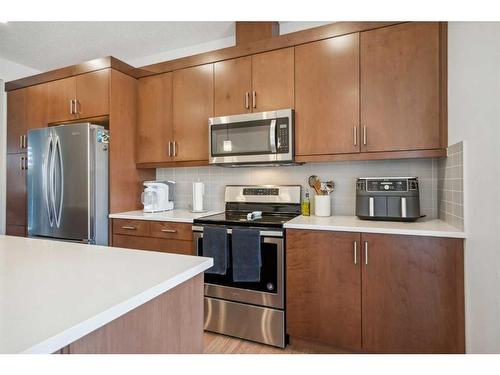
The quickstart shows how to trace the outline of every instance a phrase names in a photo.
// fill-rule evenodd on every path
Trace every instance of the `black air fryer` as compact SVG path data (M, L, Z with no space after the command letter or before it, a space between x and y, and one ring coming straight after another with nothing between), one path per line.
M356 186L356 214L360 219L375 220L400 221L414 221L421 217L420 211L419 188L418 177L362 177L357 179Z

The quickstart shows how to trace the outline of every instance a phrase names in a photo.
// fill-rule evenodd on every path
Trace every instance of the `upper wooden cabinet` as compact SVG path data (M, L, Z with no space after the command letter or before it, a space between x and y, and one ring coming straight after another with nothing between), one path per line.
M215 91L215 116L231 115L252 112L260 112L294 107L294 47L244 57L214 63Z
M172 111L172 73L165 73L163 74L144 78L139 80L138 87L138 108L136 152L136 161L140 163L143 162L165 162L172 161L172 144L173 138Z
M355 33L297 46L295 50L295 77L296 115L295 138L297 155L315 155L359 152L359 34Z
M361 258L354 254L354 245L359 249L360 239L360 233L287 230L286 266L287 282L287 332L290 336L303 338L357 351L361 350Z
M444 143L440 139L440 36L439 23L416 22L387 27L361 33L361 122L363 134L362 152L431 149L442 148Z
M48 122L51 123L63 122L80 118L88 118L106 115L109 113L110 69L101 70L58 80L47 83L48 87Z
M25 147L24 145L26 134L26 115L25 111L26 97L26 89L19 89L7 93L7 153L14 153L23 152Z
M173 154L175 161L199 161L208 159L208 118L213 116L214 101L213 64L208 64L195 67L178 70L173 73L173 127L174 131Z

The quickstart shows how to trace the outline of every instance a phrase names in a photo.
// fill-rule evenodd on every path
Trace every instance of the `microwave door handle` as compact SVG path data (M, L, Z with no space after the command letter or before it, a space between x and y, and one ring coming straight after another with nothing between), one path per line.
M277 136L276 131L276 119L272 119L270 125L270 131L269 136L271 151L272 153L276 153L277 152L276 141Z

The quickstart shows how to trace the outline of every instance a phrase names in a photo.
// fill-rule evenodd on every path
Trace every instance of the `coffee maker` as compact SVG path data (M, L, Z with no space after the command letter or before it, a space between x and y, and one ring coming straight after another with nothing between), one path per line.
M176 182L170 181L146 181L142 184L145 186L144 192L141 195L141 202L144 206L143 211L149 213L166 211L174 209L173 196L173 187Z

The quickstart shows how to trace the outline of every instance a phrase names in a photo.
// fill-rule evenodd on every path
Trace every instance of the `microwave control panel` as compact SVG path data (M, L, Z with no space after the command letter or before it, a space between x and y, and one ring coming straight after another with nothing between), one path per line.
M276 130L277 134L276 139L277 137L277 145L276 143L278 153L289 153L289 135L290 133L288 119L286 118L277 118L277 128Z

